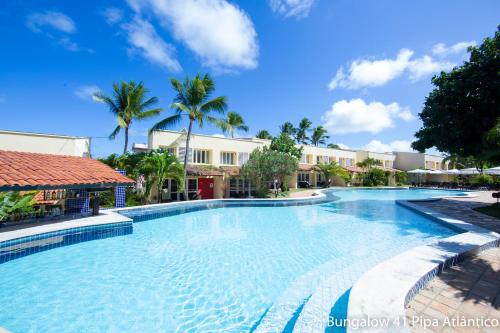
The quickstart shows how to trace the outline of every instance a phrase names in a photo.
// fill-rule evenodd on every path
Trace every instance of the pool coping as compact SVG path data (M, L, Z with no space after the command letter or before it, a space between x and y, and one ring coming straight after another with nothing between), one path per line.
M461 220L452 218L446 215L418 205L413 202L429 200L398 200L396 203L415 212L423 215L437 222L463 231L462 233L425 245L408 250L379 264L364 274L355 283L351 289L348 306L347 320L351 322L364 322L386 320L387 326L381 327L347 327L347 332L378 332L405 333L410 332L406 323L405 307L413 298L429 281L443 270L454 263L488 248L500 246L500 234ZM432 201L441 199L436 198Z

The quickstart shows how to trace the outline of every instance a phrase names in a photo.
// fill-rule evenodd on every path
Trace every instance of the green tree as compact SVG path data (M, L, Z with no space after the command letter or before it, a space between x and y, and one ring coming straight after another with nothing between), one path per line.
M249 178L256 182L257 194L260 197L266 197L269 191L269 184L273 183L276 197L278 193L277 189L285 182L287 178L293 175L298 169L298 159L289 154L277 151L265 147L262 149L256 149L251 153L248 161L242 166L241 173L245 178Z
M7 221L13 216L18 216L18 219L22 219L23 215L30 214L35 212L34 204L36 203L33 199L37 192L28 193L22 196L19 192L9 191L11 192L0 193L0 222Z
M297 148L293 139L286 133L282 133L279 137L273 138L270 147L271 150L288 154L298 159L300 159L302 155L302 147Z
M337 149L341 149L341 148L338 144L330 143L327 145L327 148Z
M388 177L385 171L381 169L377 168L372 168L364 175L363 180L363 186L380 186L387 185L388 181Z
M227 107L227 99L224 95L211 99L211 95L215 90L215 84L211 77L207 74L203 75L198 74L191 80L188 76L183 83L174 78L171 78L171 84L176 93L174 100L170 107L174 110L174 115L170 116L155 124L150 131L161 130L170 128L181 122L183 116L187 116L189 122L185 147L184 165L184 194L185 200L189 200L187 186L187 166L189 151L189 146L193 124L196 122L201 129L206 121L210 122L216 125L219 120L211 115L212 111L223 115Z
M404 185L408 184L408 175L406 172L398 171L395 174L395 180L397 185Z
M287 121L280 126L280 134L285 134L289 136L294 136L295 134L296 129L294 127L292 123Z
M377 166L382 166L382 162L379 160L378 160L371 158L366 158L366 159L362 161L357 163L356 165L361 168L365 169L367 171L371 169L372 167Z
M337 176L341 178L346 182L350 181L351 177L348 171L343 168L337 163L333 161L328 164L324 163L319 164L318 167L320 168L321 172L325 178L325 182L324 187L329 187L333 177Z
M307 133L310 130L312 123L308 118L303 118L300 122L298 128L295 129L295 138L297 143L300 144L307 144L309 140Z
M423 123L422 127L415 135L417 140L411 144L414 149L422 152L431 147L435 147L440 151L453 155L464 157L473 157L476 161L476 167L482 169L485 161L498 162L500 158L500 144L495 140L488 140L488 136L500 115L500 25L493 38L486 38L479 47L469 47L470 59L460 66L456 67L449 72L443 72L431 80L435 88L427 97L422 111L419 115Z
M318 126L312 129L312 134L310 140L311 144L315 145L313 146L317 146L320 144L324 145L329 137L327 134L328 133L326 129L322 126Z
M228 112L226 119L217 119L214 124L221 129L225 133L229 133L232 139L236 130L247 132L249 131L249 127L245 125L245 123L241 115L235 112Z
M100 92L94 94L94 100L106 104L111 112L116 116L118 124L114 131L109 136L110 139L115 139L117 134L124 128L125 141L123 153L127 153L129 136L129 128L134 120L141 120L158 115L163 110L160 108L148 109L159 101L156 97L146 98L148 91L144 86L142 82L138 84L132 81L128 82L122 81L120 84L114 83L112 87L113 91L112 96L108 96Z
M161 192L165 180L170 178L176 180L182 191L184 175L183 168L176 157L163 150L157 150L149 153L143 158L138 167L140 171L144 175L146 183L145 190L145 197L148 198L152 188L155 184L157 187L157 192L158 202L161 202Z
M271 140L273 139L273 138L267 130L261 130L257 133L256 138L262 139Z

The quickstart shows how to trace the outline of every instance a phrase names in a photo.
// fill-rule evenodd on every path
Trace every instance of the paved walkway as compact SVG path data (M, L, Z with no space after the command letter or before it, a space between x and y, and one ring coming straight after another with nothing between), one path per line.
M450 268L432 280L410 303L406 312L411 332L477 332L481 333L500 332L500 248L494 248L483 252L473 258L467 259L457 265ZM422 202L418 204L456 218L463 220L500 233L500 220L472 210L472 208L494 202L491 196L491 192L483 192L477 198L461 199L445 199L433 202ZM499 325L495 327L487 327L488 323ZM476 320L476 323L469 320Z

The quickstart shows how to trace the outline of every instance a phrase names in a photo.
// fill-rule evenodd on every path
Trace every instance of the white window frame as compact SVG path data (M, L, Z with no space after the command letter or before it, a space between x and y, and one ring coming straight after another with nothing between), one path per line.
M210 164L210 150L202 149L193 149L192 154L192 163L195 164Z
M220 163L221 165L225 165L236 166L237 164L237 154L236 152L226 151L221 151L220 154ZM229 159L226 158L230 157L229 158ZM230 162L228 163L225 162Z

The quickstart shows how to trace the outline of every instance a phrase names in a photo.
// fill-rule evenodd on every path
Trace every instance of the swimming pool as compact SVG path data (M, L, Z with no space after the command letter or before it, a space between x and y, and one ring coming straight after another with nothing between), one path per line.
M331 192L336 197L334 201L314 205L277 207L229 207L195 211L137 222L130 234L57 248L0 264L0 326L14 332L243 332L267 328L275 332L293 329L293 315L325 279L335 276L339 299L361 274L378 263L410 248L452 235L456 232L396 204L394 200L463 194L455 191L431 190L377 190L348 189Z

